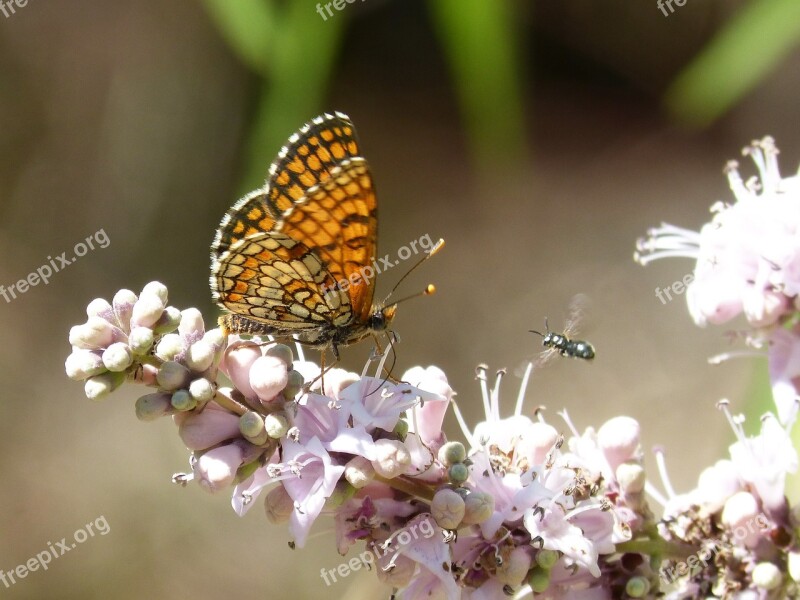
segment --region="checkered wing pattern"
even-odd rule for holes
[[[309,190],[330,179],[332,170],[348,159],[359,156],[359,146],[353,124],[347,116],[339,112],[315,118],[290,137],[286,146],[281,149],[275,162],[270,166],[268,178],[264,188],[252,192],[237,202],[224,216],[212,245],[212,259],[216,258],[238,240],[260,233],[273,230],[280,217],[296,203],[307,196]]]
[[[233,313],[261,323],[277,334],[348,327],[351,323],[365,323],[370,314],[374,288],[373,279],[352,276],[374,262],[377,231],[377,206],[373,183],[367,163],[359,155],[353,126],[347,117],[338,113],[317,118],[292,136],[271,168],[267,186],[250,194],[238,202],[223,219],[213,245],[211,286],[218,304]],[[338,288],[337,283],[348,280],[347,292]]]

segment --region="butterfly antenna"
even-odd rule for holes
[[[432,248],[427,251],[425,255],[404,274],[392,289],[381,304],[383,307],[386,303],[402,282],[418,267],[424,262],[435,254],[443,247],[445,242],[443,238],[440,238]],[[408,297],[394,303],[396,304],[407,299],[421,295],[429,295],[435,292],[435,287],[430,283],[423,292]]]

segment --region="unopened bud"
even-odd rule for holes
[[[266,416],[264,420],[265,424],[265,430],[268,436],[273,439],[280,439],[287,435],[289,428],[289,423],[286,417],[278,413],[273,413]]]
[[[121,372],[126,370],[133,362],[133,356],[127,344],[120,342],[113,343],[104,350],[102,357],[103,363],[108,370],[114,372]]]
[[[446,488],[437,491],[431,503],[431,512],[434,519],[441,528],[447,530],[454,530],[458,528],[462,521],[465,513],[465,503],[461,496],[452,490]]]
[[[411,462],[411,456],[404,444],[398,441],[385,439],[375,441],[376,457],[372,462],[372,464],[378,474],[386,478],[393,478],[404,474]]]
[[[439,449],[438,454],[439,461],[446,466],[453,465],[457,463],[462,463],[466,458],[466,450],[462,442],[454,441],[452,442],[447,442]]]
[[[171,395],[161,392],[144,395],[137,399],[135,406],[136,417],[142,421],[151,421],[171,413]]]
[[[344,475],[347,481],[356,489],[361,489],[370,483],[374,479],[375,471],[369,460],[361,456],[356,456],[348,462],[345,468]]]

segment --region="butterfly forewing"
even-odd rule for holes
[[[294,239],[303,243],[322,260],[338,285],[347,282],[349,302],[357,319],[366,319],[372,306],[374,279],[362,277],[364,267],[375,262],[377,231],[377,206],[372,179],[366,161],[360,158],[355,158],[334,169],[331,177],[323,183],[309,191],[309,199],[297,203],[287,214],[281,230]],[[331,285],[326,283],[325,291],[331,290]]]
[[[234,205],[223,218],[212,246],[211,288],[218,303],[234,314],[225,321],[228,330],[248,333],[263,332],[279,335],[300,332],[307,342],[323,346],[331,342],[345,344],[363,338],[372,309],[374,278],[363,272],[374,263],[377,232],[377,205],[373,182],[367,162],[358,155],[359,149],[352,123],[345,115],[338,113],[316,118],[291,137],[271,167],[267,186],[246,196]]]

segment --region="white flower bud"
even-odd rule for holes
[[[398,441],[385,439],[375,441],[376,457],[372,462],[372,464],[378,474],[386,478],[393,478],[406,473],[407,468],[411,462],[411,456],[404,444]]]
[[[452,490],[446,488],[437,491],[431,503],[431,512],[434,519],[441,528],[448,530],[454,530],[458,528],[462,521],[465,513],[465,503],[461,496]]]
[[[165,361],[172,361],[176,356],[182,352],[184,348],[182,340],[180,336],[174,333],[170,333],[163,336],[156,346],[155,356]]]
[[[204,403],[210,401],[214,395],[214,388],[212,383],[204,377],[202,377],[192,381],[189,386],[189,392],[194,399],[199,403]]]
[[[209,344],[213,349],[215,353],[223,347],[225,343],[225,337],[221,329],[215,328],[210,330],[205,333],[202,339],[205,343]]]
[[[783,577],[781,571],[773,563],[767,562],[760,562],[754,567],[752,574],[752,580],[755,586],[767,591],[775,590],[783,583]]]
[[[190,372],[186,367],[179,363],[172,361],[168,361],[163,363],[159,369],[157,376],[157,381],[160,387],[166,390],[173,391],[187,386],[190,380]]]
[[[157,281],[152,281],[145,285],[141,292],[140,296],[152,295],[157,297],[163,305],[166,305],[168,300],[168,291],[165,285]]]
[[[741,491],[730,497],[726,502],[721,515],[721,521],[730,529],[736,544],[752,548],[757,544],[761,531],[761,527],[757,518],[760,514],[757,501],[750,492]]]
[[[788,572],[792,579],[796,582],[800,582],[800,552],[796,551],[790,551],[788,554]]]
[[[78,349],[73,351],[67,358],[65,362],[65,367],[66,373],[69,378],[77,381],[86,379],[95,375],[99,375],[107,370],[100,355],[96,352]]]
[[[265,426],[265,430],[268,436],[273,439],[279,439],[285,436],[289,429],[289,423],[286,417],[277,413],[273,413],[266,416],[264,420]]]
[[[284,344],[277,344],[267,349],[266,356],[273,356],[281,360],[286,365],[287,369],[291,369],[293,362],[293,356],[292,349],[288,346]]]
[[[361,489],[370,483],[374,479],[375,471],[369,460],[361,456],[356,456],[348,462],[345,467],[344,476],[347,481],[356,489]]]
[[[120,342],[113,343],[104,350],[102,357],[103,363],[108,370],[114,372],[121,372],[126,370],[133,362],[133,356],[127,344]]]
[[[109,322],[102,318],[97,316],[90,316],[85,324],[72,327],[69,336],[69,341],[71,345],[78,348],[90,350],[104,348],[113,342],[114,335],[112,326]]]
[[[646,474],[644,469],[638,462],[623,462],[616,468],[616,477],[622,490],[626,494],[636,494],[640,493],[644,490],[646,479]]]
[[[205,329],[202,315],[198,309],[194,308],[189,308],[181,311],[181,318],[178,330],[179,335],[192,341],[201,339],[205,333]]]
[[[178,433],[184,444],[192,451],[202,450],[216,445],[226,440],[232,439],[240,435],[239,422],[239,416],[217,407],[213,402],[201,412],[186,414],[184,419],[179,423]]]
[[[137,418],[142,421],[151,421],[170,413],[172,408],[170,395],[161,392],[144,395],[138,398],[135,404],[135,409]]]
[[[208,369],[213,363],[215,352],[211,346],[203,340],[199,340],[191,345],[188,349],[185,360],[187,365],[193,370],[198,372],[202,372]]]
[[[179,326],[181,319],[181,314],[180,310],[172,306],[168,306],[164,310],[158,320],[153,326],[152,328],[156,334],[162,334],[172,332]]]
[[[286,364],[279,358],[272,356],[263,356],[256,359],[251,368],[249,374],[249,382],[251,387],[261,400],[267,402],[273,400],[286,386],[288,382],[288,373]]]
[[[198,482],[204,490],[213,493],[224,489],[233,482],[237,471],[243,461],[243,454],[241,449],[236,443],[211,449],[198,458],[194,465],[194,472]]]
[[[153,295],[141,296],[136,302],[133,307],[130,322],[132,328],[137,326],[152,327],[158,320],[164,309],[164,305],[158,297]]]
[[[126,330],[130,330],[130,321],[132,314],[133,307],[138,299],[137,295],[130,290],[122,289],[115,294],[112,300],[113,309],[110,313],[114,315],[117,321],[122,328]],[[97,313],[99,317],[109,313],[102,314]]]
[[[103,318],[105,318],[114,313],[112,306],[108,301],[102,298],[98,298],[91,301],[87,307],[86,311],[87,313],[87,317],[97,316]]]
[[[141,327],[136,327],[130,331],[128,338],[128,345],[132,353],[138,356],[142,356],[148,353],[153,345],[154,337],[154,333],[152,329]]]
[[[85,381],[85,395],[91,400],[101,400],[112,392],[123,383],[125,376],[123,373],[113,373],[107,372],[102,374],[91,377]]]
[[[487,520],[494,512],[495,501],[493,496],[489,494],[481,492],[473,492],[464,497],[465,505],[465,511],[463,519],[464,524],[478,524]]]
[[[613,470],[621,463],[633,459],[638,459],[640,439],[640,426],[635,419],[625,416],[618,416],[609,420],[600,427],[597,434],[598,443]]]

